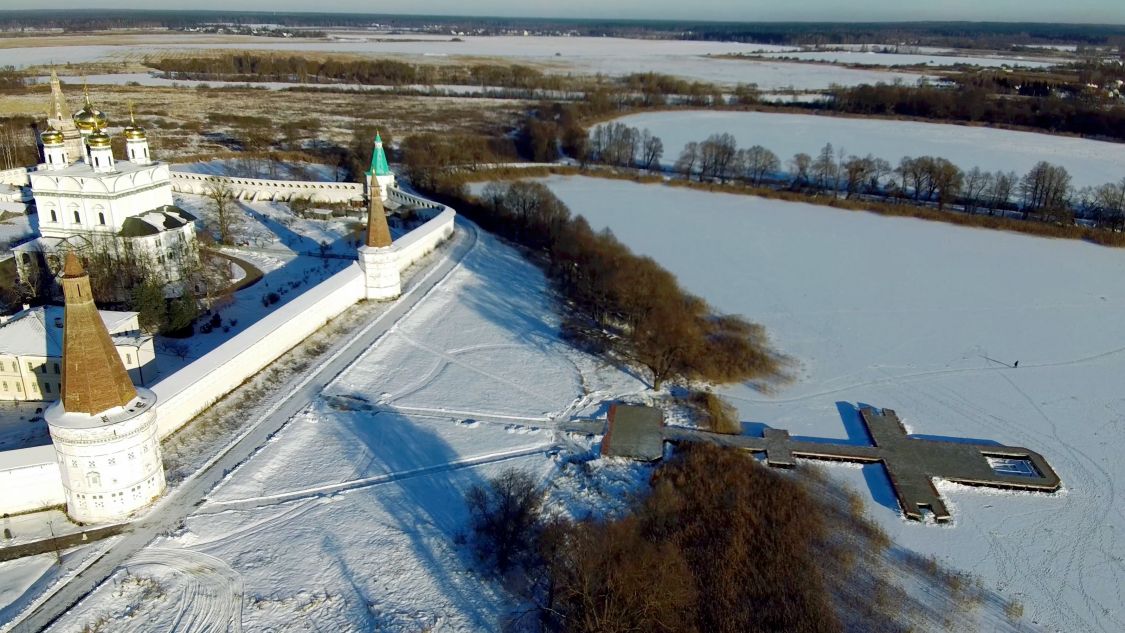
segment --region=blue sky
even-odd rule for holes
[[[942,20],[1125,23],[1125,0],[907,0],[805,0],[785,2],[757,0],[569,0],[565,1],[521,0],[339,0],[317,3],[306,0],[170,0],[162,3],[134,0],[0,0],[0,8],[23,9],[57,9],[102,7],[125,8],[164,8],[305,11],[336,11],[451,15],[480,15],[550,17],[631,18],[770,21],[787,20],[832,21]]]

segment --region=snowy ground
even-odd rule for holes
[[[672,165],[687,142],[705,140],[710,134],[730,132],[742,147],[758,144],[772,150],[784,162],[800,151],[814,156],[829,141],[838,152],[842,148],[849,154],[862,156],[870,153],[888,160],[895,166],[903,156],[933,155],[946,158],[966,170],[976,166],[989,170],[1012,170],[1022,176],[1041,159],[1066,167],[1075,186],[1093,186],[1120,181],[1125,171],[1125,144],[990,128],[917,122],[779,113],[745,112],[671,111],[631,115],[616,120],[631,126],[649,129],[663,140],[665,151],[663,162]]]
[[[119,46],[87,45],[3,49],[4,62],[20,68],[35,65],[60,65],[91,62],[143,62],[147,55],[194,55],[201,49],[260,50],[300,53],[329,52],[367,55],[394,56],[413,63],[476,62],[483,60],[536,65],[549,72],[568,74],[603,74],[615,76],[639,72],[657,72],[721,84],[756,83],[763,90],[790,88],[801,90],[826,89],[832,84],[851,85],[900,80],[913,84],[921,76],[917,74],[756,60],[719,59],[707,56],[792,50],[792,48],[757,44],[671,40],[639,40],[619,38],[548,37],[464,37],[462,43],[423,37],[418,42],[404,39],[300,41],[265,38],[251,43],[242,38],[228,44],[177,42],[175,36],[163,36],[162,40],[144,44],[134,43]]]
[[[1065,63],[1066,60],[1045,60],[1041,58],[964,56],[943,54],[911,54],[846,51],[804,51],[792,52],[764,53],[768,57],[847,64],[879,66],[925,65],[935,67],[965,65],[983,67],[1000,67],[1004,66],[1034,68],[1048,67],[1060,63]]]
[[[161,374],[167,376],[184,364],[206,353],[262,317],[348,265],[355,253],[356,226],[362,225],[359,219],[338,218],[326,221],[300,218],[294,215],[287,203],[264,201],[235,201],[236,209],[240,214],[236,232],[244,246],[224,249],[231,256],[248,261],[264,272],[264,278],[256,284],[237,293],[233,302],[218,309],[227,330],[218,329],[210,333],[197,333],[189,339],[173,339],[158,337],[157,343]],[[205,221],[211,214],[206,197],[187,194],[174,194],[176,204]],[[271,306],[262,305],[262,297],[272,292],[279,296],[279,301]],[[181,358],[175,350],[180,344],[187,344],[187,357]],[[320,257],[322,243],[327,244],[325,251],[330,257]],[[231,279],[236,279],[242,275],[235,270]]]
[[[1125,333],[1112,325],[1125,307],[1125,252],[1075,241],[1054,240],[747,197],[577,177],[552,177],[546,181],[571,209],[586,216],[595,228],[609,227],[634,250],[652,256],[720,310],[743,314],[766,325],[777,348],[796,359],[793,383],[768,396],[744,387],[725,389],[747,423],[787,429],[795,435],[863,441],[850,406],[862,403],[895,409],[914,434],[990,440],[1040,451],[1061,476],[1066,491],[1055,495],[1009,494],[942,485],[955,517],[950,527],[903,522],[881,467],[825,466],[829,472],[870,495],[869,512],[898,543],[983,578],[986,585],[1023,602],[1028,618],[1054,631],[1125,631],[1125,542],[1125,515],[1118,494],[1125,471],[1118,449],[1125,429],[1125,404],[1118,377],[1125,372]]]
[[[555,321],[541,274],[513,251],[484,234],[463,263],[382,340],[324,390],[322,398],[289,422],[258,454],[234,471],[178,532],[152,544],[79,605],[49,630],[75,632],[96,621],[113,631],[145,631],[190,623],[218,630],[243,630],[440,631],[491,631],[512,606],[507,596],[475,575],[456,540],[464,525],[463,491],[506,466],[522,467],[551,479],[552,496],[562,508],[603,510],[619,504],[644,478],[643,468],[599,459],[587,468],[577,468],[550,453],[561,442],[589,450],[588,440],[560,438],[549,428],[552,418],[604,414],[601,402],[610,394],[637,392],[645,385],[573,351],[558,341]],[[588,471],[597,473],[597,485],[590,484]]]

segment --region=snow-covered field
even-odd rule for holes
[[[146,55],[191,55],[200,49],[265,50],[295,53],[330,52],[373,55],[391,55],[416,63],[486,59],[537,65],[550,72],[588,74],[600,73],[615,76],[639,72],[659,72],[692,79],[731,85],[738,83],[757,83],[762,90],[790,88],[801,90],[825,89],[832,84],[851,85],[899,80],[915,83],[921,75],[872,70],[840,68],[757,60],[720,59],[707,56],[785,51],[793,48],[756,44],[670,40],[639,40],[619,38],[551,37],[464,37],[461,42],[428,38],[416,42],[404,39],[300,41],[266,38],[249,44],[243,38],[228,44],[177,42],[175,36],[165,36],[163,40],[117,46],[89,45],[13,48],[0,50],[5,63],[21,68],[34,65],[124,61],[143,62]]]
[[[683,285],[723,311],[741,313],[765,325],[778,349],[796,359],[793,383],[768,396],[740,386],[724,390],[746,421],[789,430],[796,436],[858,439],[849,406],[862,403],[895,409],[914,434],[990,440],[1040,451],[1061,476],[1066,491],[1055,495],[1009,494],[943,485],[955,516],[947,528],[904,522],[880,467],[824,467],[869,496],[868,510],[896,542],[981,577],[987,585],[1024,603],[1028,621],[1042,623],[1049,631],[1125,631],[1125,513],[1117,495],[1125,478],[1125,464],[1118,455],[1125,427],[1125,402],[1118,377],[1125,373],[1125,331],[1113,326],[1125,308],[1125,252],[1075,241],[1054,240],[747,197],[578,177],[552,177],[545,181],[574,211],[585,215],[595,228],[609,227],[631,248],[653,257],[678,276]]]
[[[977,166],[987,170],[1011,170],[1022,176],[1041,159],[1067,168],[1076,187],[1093,186],[1120,181],[1125,174],[1125,144],[991,128],[917,122],[779,113],[741,112],[680,111],[644,113],[616,119],[630,126],[649,129],[663,140],[665,151],[663,163],[671,165],[687,142],[704,140],[711,134],[728,132],[734,135],[740,147],[758,144],[772,150],[784,162],[800,151],[814,155],[829,141],[838,152],[842,147],[848,153],[862,156],[870,153],[896,164],[904,156],[932,155],[947,158],[965,170]]]
[[[565,463],[548,451],[561,442],[589,448],[588,440],[558,438],[550,428],[552,417],[600,413],[606,395],[641,391],[645,386],[623,373],[602,367],[558,342],[556,322],[541,273],[515,252],[484,235],[465,261],[380,342],[333,382],[317,403],[290,421],[262,450],[228,477],[177,533],[155,541],[49,630],[78,631],[99,620],[112,631],[147,631],[191,624],[205,630],[476,631],[499,630],[498,622],[513,606],[505,594],[475,574],[456,538],[465,523],[464,490],[509,466],[522,467],[549,479],[552,498],[564,508],[600,508],[622,503],[624,492],[643,482],[644,469],[612,460],[595,460],[586,469]],[[587,471],[597,473],[598,486],[589,485]]]
[[[913,54],[848,51],[803,51],[793,52],[764,53],[769,57],[848,64],[882,66],[925,65],[935,67],[963,65],[982,67],[1000,67],[1005,66],[1035,68],[1048,67],[1066,60],[1044,60],[1040,58],[966,56],[942,54]]]
[[[484,87],[473,85],[440,84],[428,85],[417,84],[400,86],[356,84],[352,83],[326,83],[262,82],[213,81],[170,79],[148,73],[121,73],[117,74],[91,74],[82,78],[74,77],[63,78],[64,82],[76,83],[84,79],[90,85],[121,85],[138,84],[144,86],[179,87],[197,87],[203,85],[214,88],[225,87],[240,87],[249,86],[256,89],[283,90],[296,87],[341,90],[415,90],[443,95],[473,94],[489,90],[505,90],[502,88]],[[49,75],[36,78],[38,83],[45,84],[49,82]]]

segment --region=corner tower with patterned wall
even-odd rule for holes
[[[164,493],[165,480],[156,422],[156,397],[150,390],[133,385],[94,303],[89,277],[72,251],[66,255],[62,280],[64,296],[63,370],[61,396],[45,413],[56,454],[65,494],[68,515],[75,521],[90,523],[110,522],[125,519]]]

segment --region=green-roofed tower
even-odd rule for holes
[[[375,138],[370,167],[366,173],[369,175],[384,176],[391,174],[380,134],[377,132]]]
[[[394,175],[390,169],[380,134],[377,131],[376,135],[369,169],[365,173],[369,197],[372,192],[378,192],[385,201],[388,189],[396,184]],[[372,186],[373,179],[377,186]]]

